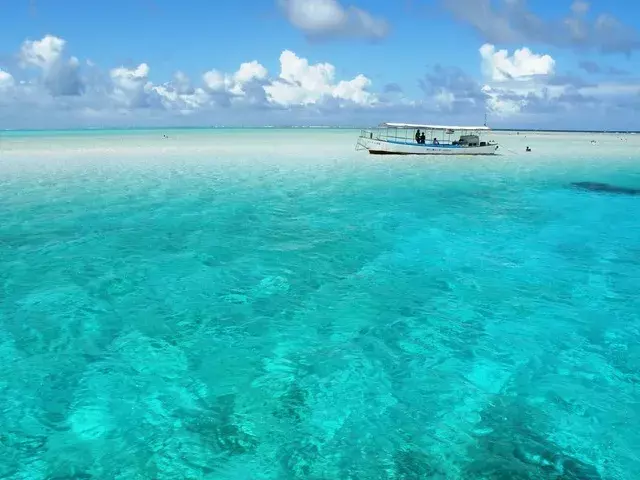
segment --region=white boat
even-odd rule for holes
[[[368,150],[370,154],[411,155],[491,155],[495,154],[499,147],[494,141],[482,141],[480,136],[491,129],[486,126],[454,126],[426,125],[395,123],[383,123],[376,128],[369,130],[361,130],[356,146],[356,150]],[[424,134],[424,141],[421,140]]]

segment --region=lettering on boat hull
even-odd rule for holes
[[[369,153],[373,155],[495,155],[495,152],[486,153],[470,152],[447,152],[427,151],[415,153],[413,152],[408,153],[402,152],[383,151],[377,150],[369,150]]]
[[[392,142],[363,138],[365,139],[359,139],[358,144],[362,149],[368,150],[370,154],[387,155],[495,155],[499,147],[494,144],[490,144],[476,147],[456,146],[449,145],[441,146],[430,144],[425,145],[421,144],[412,144],[397,142]]]

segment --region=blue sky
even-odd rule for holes
[[[31,128],[136,125],[287,124],[369,124],[384,121],[477,121],[487,112],[494,126],[553,128],[637,128],[640,123],[640,4],[629,0],[615,2],[571,0],[397,0],[248,0],[241,2],[138,0],[101,2],[32,0],[28,2],[0,0],[0,14],[5,21],[0,31],[0,128]]]

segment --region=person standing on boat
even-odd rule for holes
[[[419,129],[416,132],[415,137],[416,143],[420,143],[421,135],[421,133]]]
[[[419,143],[421,144],[425,144],[426,140],[425,132],[422,132],[420,138]]]

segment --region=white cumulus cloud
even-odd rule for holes
[[[479,48],[479,62],[484,73],[483,78],[475,78],[459,68],[436,66],[419,83],[423,98],[407,98],[399,85],[388,85],[377,93],[368,75],[361,73],[341,79],[334,64],[326,62],[313,63],[290,50],[282,50],[278,69],[270,73],[258,60],[246,61],[230,72],[213,69],[203,72],[191,72],[192,77],[178,70],[166,82],[150,78],[151,66],[142,59],[132,65],[120,65],[106,70],[95,61],[81,60],[67,54],[67,41],[50,34],[39,40],[27,40],[17,47],[19,63],[4,65],[0,71],[0,102],[3,112],[0,118],[0,128],[34,128],[132,125],[267,125],[316,124],[363,125],[393,118],[407,121],[438,117],[445,123],[467,122],[471,118],[482,118],[487,109],[498,124],[533,123],[537,119],[558,122],[567,115],[577,119],[630,118],[640,105],[640,82],[631,77],[613,77],[610,82],[591,83],[576,77],[556,73],[556,62],[551,56],[533,52],[525,46],[511,53],[488,44]]]
[[[258,62],[254,61],[242,63],[237,71],[233,74],[226,74],[214,69],[207,72],[203,75],[203,80],[207,88],[213,92],[227,92],[233,95],[242,96],[246,95],[245,87],[253,82],[266,80],[268,73],[266,68]]]
[[[547,100],[551,97],[559,97],[566,88],[562,85],[548,85],[546,81],[554,75],[556,62],[549,54],[536,54],[526,47],[515,50],[511,56],[506,49],[497,50],[493,44],[485,44],[480,47],[481,67],[486,83],[481,89],[486,97],[487,110],[500,117],[506,117],[518,114],[535,100]]]
[[[503,118],[515,115],[519,113],[527,106],[528,102],[527,95],[503,89],[495,89],[488,85],[484,85],[482,88],[482,92],[487,96],[486,101],[487,110],[500,118]]]
[[[27,40],[22,44],[20,52],[20,60],[23,66],[33,65],[46,70],[59,61],[67,41],[52,35],[46,35],[42,40]]]
[[[51,35],[46,35],[40,40],[27,40],[22,44],[19,55],[20,64],[23,68],[34,67],[40,69],[45,85],[53,96],[72,96],[81,94],[84,89],[84,85],[79,75],[79,61],[76,57],[64,58],[66,43],[64,39]]]
[[[316,104],[325,99],[330,98],[348,101],[361,105],[367,105],[375,102],[375,96],[366,90],[371,85],[371,81],[363,75],[359,75],[350,80],[335,81],[335,67],[328,63],[310,64],[307,59],[301,58],[291,51],[285,50],[280,57],[280,66],[281,70],[279,78],[264,87],[269,101],[282,106],[305,105]]]
[[[0,96],[3,106],[13,107],[0,119],[0,123],[11,128],[25,127],[33,128],[51,121],[58,127],[62,118],[65,125],[118,123],[124,121],[130,124],[150,122],[162,123],[162,117],[178,124],[188,115],[192,122],[203,124],[214,123],[213,118],[238,121],[243,116],[252,123],[270,123],[275,117],[287,122],[285,115],[292,115],[293,108],[302,113],[302,106],[314,105],[311,115],[331,115],[351,106],[371,106],[378,102],[378,96],[369,91],[372,82],[363,74],[345,79],[338,78],[335,66],[327,62],[314,64],[288,50],[282,52],[279,72],[273,75],[257,60],[240,63],[238,68],[230,73],[213,69],[196,76],[194,82],[183,72],[177,70],[168,82],[156,82],[150,78],[151,66],[146,62],[116,66],[105,71],[94,61],[80,60],[67,54],[67,41],[52,35],[47,35],[39,40],[27,40],[20,46],[19,54],[20,82],[11,70],[0,70]]]
[[[355,6],[344,6],[337,0],[279,0],[279,4],[289,22],[310,37],[322,37],[343,36],[376,39],[382,38],[388,34],[389,26],[385,20]]]
[[[9,73],[0,69],[0,89],[7,89],[14,86],[15,82],[13,76]]]
[[[153,85],[149,88],[158,96],[163,107],[169,110],[176,110],[185,113],[192,113],[199,109],[203,108],[210,104],[211,100],[209,95],[205,89],[200,87],[194,87],[187,75],[179,71],[174,74],[173,80],[160,85]]]
[[[153,91],[153,85],[149,80],[148,76],[151,68],[145,63],[141,63],[135,68],[118,67],[113,69],[109,72],[113,87],[112,97],[119,104],[126,107],[135,108],[149,106],[149,97]]]
[[[532,118],[539,114],[557,118],[561,115],[573,115],[580,118],[580,112],[590,111],[595,113],[585,115],[597,118],[605,116],[604,112],[608,109],[615,109],[626,103],[631,111],[640,99],[640,85],[636,82],[623,83],[617,82],[590,84],[574,76],[558,75],[555,70],[556,62],[550,55],[533,53],[529,48],[524,47],[517,50],[510,56],[506,50],[496,50],[493,45],[485,44],[480,48],[481,64],[485,82],[482,88],[487,109],[498,118]],[[573,6],[575,14],[585,14],[588,8],[587,3],[576,1]]]
[[[549,75],[554,73],[555,65],[555,60],[549,55],[541,55],[533,53],[530,49],[525,47],[515,50],[511,57],[506,49],[496,50],[495,46],[491,44],[484,44],[480,49],[482,61],[482,69],[485,76],[492,81],[504,81],[516,79],[525,79],[537,75]]]

